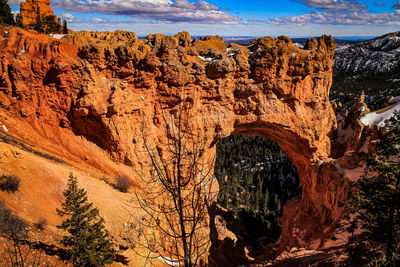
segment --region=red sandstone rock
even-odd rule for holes
[[[71,128],[71,135],[80,135],[106,151],[115,160],[131,166],[139,173],[149,175],[145,167],[149,160],[143,152],[143,141],[141,137],[141,126],[144,119],[150,140],[163,140],[165,132],[161,124],[162,111],[173,111],[181,101],[180,92],[184,90],[195,104],[192,111],[194,131],[202,136],[209,150],[205,152],[205,157],[212,158],[215,154],[215,145],[221,138],[234,134],[263,136],[279,144],[297,168],[303,187],[303,195],[285,205],[282,221],[283,231],[280,241],[280,246],[296,246],[315,248],[321,247],[343,214],[343,204],[346,200],[347,183],[337,171],[334,160],[330,159],[331,141],[328,135],[336,126],[336,120],[329,99],[329,90],[332,80],[332,62],[335,45],[332,37],[325,36],[307,42],[305,51],[294,46],[289,38],[263,38],[255,41],[248,47],[226,44],[218,36],[192,40],[186,32],[173,37],[161,35],[150,35],[144,40],[138,40],[136,35],[124,32],[112,33],[76,33],[59,40],[13,28],[6,40],[0,40],[1,61],[0,70],[0,111],[8,116],[57,131],[58,127]],[[36,145],[46,150],[46,143],[37,141]],[[86,160],[83,153],[81,159]]]
[[[54,13],[50,6],[50,0],[27,0],[25,1],[21,1],[20,6],[20,12],[22,19],[22,23],[24,26],[28,26],[35,23],[36,21],[37,16],[37,12],[39,9],[41,17],[51,16],[55,16],[55,22],[58,23]]]

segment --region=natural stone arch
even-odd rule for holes
[[[154,139],[162,139],[165,134],[160,124],[161,109],[168,110],[176,109],[182,88],[193,93],[193,111],[197,132],[203,137],[209,148],[205,155],[211,158],[215,153],[215,145],[221,138],[237,133],[263,136],[279,144],[296,166],[303,185],[303,194],[300,201],[287,203],[284,211],[281,246],[296,245],[315,248],[321,245],[331,232],[342,213],[341,205],[345,198],[343,187],[345,183],[330,159],[330,143],[329,134],[336,124],[335,117],[329,101],[329,90],[332,80],[332,62],[335,45],[332,36],[309,40],[303,49],[297,48],[288,37],[258,39],[248,47],[224,43],[220,37],[207,37],[201,40],[192,40],[188,34],[179,34],[175,37],[151,34],[146,40],[138,40],[136,35],[124,32],[106,33],[75,33],[60,41],[26,32],[19,29],[11,29],[7,39],[1,39],[2,59],[1,78],[2,98],[10,102],[9,113],[56,128],[60,126],[68,128],[75,134],[83,136],[105,150],[115,159],[140,170],[148,159],[142,156],[141,125],[144,117],[148,123],[146,127]],[[51,77],[51,82],[44,84],[45,77]],[[25,45],[26,51],[23,55],[18,55]]]

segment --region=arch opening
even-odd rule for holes
[[[289,158],[274,141],[261,137],[234,134],[220,140],[217,144],[216,152],[215,175],[219,184],[218,204],[227,211],[223,217],[227,228],[243,241],[248,250],[251,257],[256,258],[265,253],[267,248],[274,245],[282,233],[280,222],[280,218],[283,214],[283,207],[289,199],[301,195],[302,187],[296,168]]]

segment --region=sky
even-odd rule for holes
[[[126,30],[134,32],[139,36],[145,36],[151,33],[160,33],[173,35],[181,31],[187,31],[193,36],[213,35],[228,36],[275,36],[284,35],[292,37],[306,37],[327,34],[337,37],[346,36],[378,36],[383,34],[400,30],[400,0],[265,0],[51,0],[51,6],[57,16],[67,21],[69,29],[76,30],[107,31]],[[8,0],[13,11],[18,12],[20,0]]]

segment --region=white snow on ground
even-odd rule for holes
[[[300,43],[295,43],[293,44],[299,48],[303,49],[304,48],[304,44]]]
[[[61,39],[66,35],[64,34],[49,34],[49,36],[50,36],[57,39]]]
[[[171,266],[177,266],[181,265],[181,261],[172,259],[172,258],[165,257],[159,256],[158,259],[159,259],[167,264]]]
[[[234,55],[238,52],[237,48],[235,51],[233,48],[229,47],[230,48],[227,48],[226,52],[228,57],[236,56]]]
[[[351,181],[356,181],[361,178],[361,177],[365,172],[365,168],[364,166],[352,169],[353,170],[343,168],[339,163],[335,163],[337,164],[335,165],[341,175],[342,175],[346,178],[347,178]]]
[[[22,50],[17,54],[20,55],[20,56],[26,52],[25,46],[24,44]]]
[[[213,58],[209,57],[204,57],[199,55],[198,57],[202,60],[205,61],[209,62],[213,60]]]
[[[387,102],[391,103],[389,104],[400,103],[400,96],[395,96],[397,97],[394,97]]]
[[[348,48],[353,45],[349,44],[337,44],[335,51],[335,52],[347,49]]]
[[[360,119],[363,124],[368,126],[372,126],[376,125],[379,127],[384,127],[385,125],[385,120],[386,120],[392,117],[394,112],[397,110],[398,111],[400,111],[400,103],[398,103],[388,110],[379,114],[375,113],[377,112],[372,112],[367,114]]]

